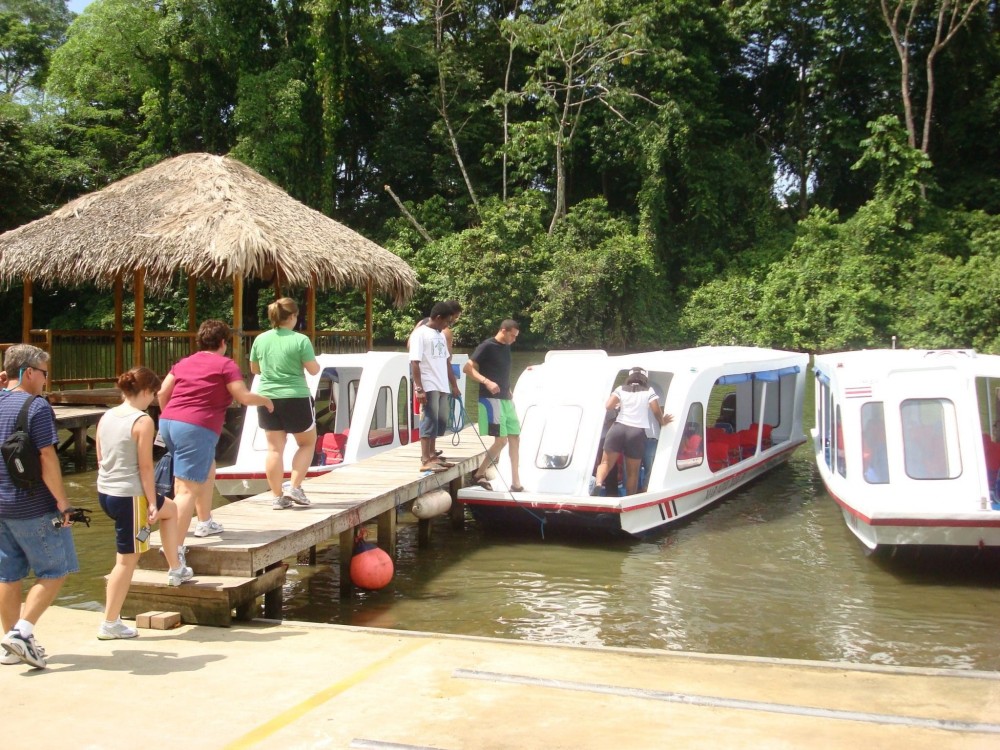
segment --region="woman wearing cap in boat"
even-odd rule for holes
[[[615,389],[606,402],[606,409],[618,409],[618,417],[606,436],[601,464],[597,467],[594,494],[601,494],[604,488],[604,481],[611,469],[617,462],[620,455],[624,454],[626,470],[626,494],[635,494],[638,486],[639,471],[647,439],[646,431],[654,418],[661,425],[668,425],[673,419],[672,415],[662,413],[657,394],[650,386],[646,371],[637,367],[631,369],[624,385]]]

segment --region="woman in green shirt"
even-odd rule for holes
[[[277,510],[310,503],[301,486],[313,458],[317,436],[313,403],[304,374],[317,375],[320,369],[309,338],[293,330],[298,317],[298,307],[295,301],[286,297],[277,300],[268,307],[268,317],[273,327],[255,339],[250,352],[250,371],[261,376],[257,392],[270,398],[274,405],[273,413],[258,407],[258,423],[265,431],[268,447],[265,468],[268,484],[273,494],[272,507]],[[297,446],[291,462],[290,485],[283,489],[285,447],[290,433]]]

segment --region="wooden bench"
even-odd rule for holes
[[[197,575],[190,581],[175,587],[168,586],[166,571],[137,569],[122,609],[122,616],[129,618],[150,610],[166,610],[180,612],[183,623],[229,627],[234,617],[238,620],[250,620],[255,616],[257,599],[283,586],[285,579],[285,566],[278,566],[256,577],[242,577]]]

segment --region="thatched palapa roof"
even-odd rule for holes
[[[88,282],[109,288],[120,274],[128,284],[134,271],[145,270],[145,286],[154,293],[168,288],[178,271],[197,278],[225,282],[234,277],[272,279],[276,269],[285,285],[362,289],[370,282],[375,292],[390,296],[398,305],[410,298],[417,285],[416,274],[403,260],[352,230],[301,203],[244,164],[227,157],[198,153],[174,157],[71,202],[49,215],[0,236],[0,283],[8,285],[26,276],[46,285],[75,286]]]

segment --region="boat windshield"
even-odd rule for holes
[[[536,467],[540,469],[564,469],[571,463],[583,413],[582,407],[571,405],[561,405],[545,407],[533,406],[526,411],[524,422],[527,423],[529,419],[542,419],[544,424],[535,461]]]
[[[958,444],[954,404],[948,398],[905,399],[900,406],[903,435],[904,458],[907,475],[914,479],[952,479],[961,475],[961,462]]]

